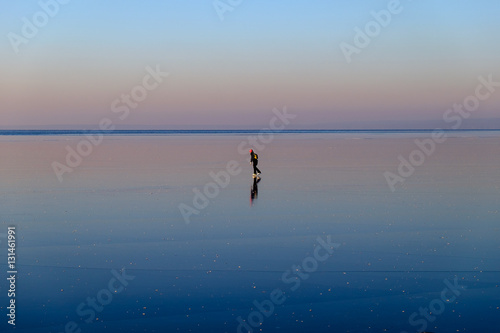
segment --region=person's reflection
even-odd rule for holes
[[[256,200],[258,196],[258,183],[260,182],[261,178],[257,176],[253,178],[253,183],[251,187],[250,200],[250,205],[253,206],[254,202],[254,200]]]

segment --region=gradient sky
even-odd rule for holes
[[[291,126],[295,128],[343,128],[355,123],[386,127],[417,126],[425,122],[439,125],[446,109],[473,93],[479,77],[491,74],[500,82],[500,1],[421,0],[415,1],[401,0],[402,11],[348,64],[339,46],[341,42],[353,43],[355,27],[363,28],[372,18],[370,12],[386,9],[389,1],[365,1],[289,0],[283,1],[245,0],[221,21],[210,0],[126,1],[74,0],[60,7],[59,12],[32,38],[15,53],[8,38],[10,31],[20,35],[24,16],[30,20],[41,8],[36,0],[5,2],[0,13],[1,57],[0,128],[33,127],[96,127],[102,117],[109,117],[119,126],[170,128],[210,127],[241,128],[266,126],[272,116],[271,109],[286,106],[290,112],[298,115]],[[142,82],[146,66],[157,66],[170,73],[169,77],[122,121],[111,111],[111,102]],[[482,104],[473,118],[499,118],[500,90]]]

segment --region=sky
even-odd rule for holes
[[[102,118],[109,118],[119,128],[222,128],[264,128],[274,116],[272,109],[286,107],[289,113],[296,115],[289,128],[400,128],[445,127],[443,116],[449,108],[474,94],[481,76],[500,82],[500,45],[497,41],[500,33],[500,1],[401,0],[398,7],[390,1],[292,0],[283,1],[247,0],[201,0],[131,1],[25,0],[5,2],[0,13],[1,57],[0,128],[97,128]],[[500,87],[478,106],[467,121],[478,127],[500,125]],[[147,68],[169,74],[156,83],[150,80]],[[382,24],[376,22],[372,12],[389,14]],[[365,33],[369,27],[369,43],[360,44],[359,31]],[[140,100],[124,102],[123,98],[133,91]],[[346,57],[345,44],[357,50]],[[126,112],[114,112],[118,107],[129,108]],[[144,79],[152,90],[144,90]]]

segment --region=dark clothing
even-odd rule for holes
[[[258,160],[258,156],[255,152],[251,152],[250,155],[250,162],[252,162],[252,163],[257,161]]]
[[[256,153],[252,152],[250,154],[251,159],[250,162],[252,163],[253,167],[253,172],[254,174],[261,173],[257,166],[258,164],[258,155]]]
[[[253,171],[254,169],[253,173],[255,174],[259,173],[260,175],[261,171],[258,169],[257,165],[258,163],[257,161],[253,163]]]

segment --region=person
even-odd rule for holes
[[[261,174],[261,172],[257,166],[258,164],[258,155],[251,149],[249,150],[250,154],[250,162],[253,166],[253,174],[254,176],[260,174]]]

